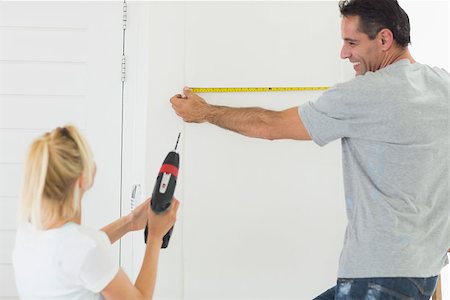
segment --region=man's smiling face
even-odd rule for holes
[[[362,75],[369,71],[375,71],[381,68],[383,52],[381,48],[381,44],[378,35],[372,41],[368,35],[360,31],[359,30],[359,26],[360,16],[347,16],[342,18],[341,27],[342,38],[344,43],[342,47],[340,55],[342,59],[348,59],[353,65],[356,75]]]

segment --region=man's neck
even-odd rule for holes
[[[383,68],[396,62],[400,60],[407,59],[411,64],[416,62],[415,61],[411,55],[408,48],[403,49],[401,48],[394,48],[385,54],[387,55],[385,55],[381,64],[382,68]]]

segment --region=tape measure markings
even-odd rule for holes
[[[331,88],[327,86],[319,86],[317,87],[194,87],[190,88],[193,92],[198,93],[228,93],[249,92],[275,92],[298,91],[322,91]]]

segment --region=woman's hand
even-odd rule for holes
[[[149,206],[151,198],[148,198],[148,199],[135,208],[129,215],[130,220],[129,225],[129,231],[135,231],[144,229],[147,222]]]
[[[112,244],[131,231],[143,230],[147,223],[148,215],[149,208],[150,198],[144,202],[137,207],[131,212],[127,215],[122,217],[107,225],[100,229],[105,232],[108,236]]]
[[[158,239],[156,240],[161,241],[164,236],[171,228],[174,224],[176,220],[177,211],[179,206],[179,201],[173,197],[171,205],[166,211],[160,214],[155,214],[149,207],[148,212],[148,227],[149,233],[148,237]]]

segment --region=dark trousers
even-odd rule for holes
[[[388,277],[384,278],[348,278],[350,279],[341,278],[337,280],[337,285],[312,300],[429,300],[435,290],[438,276],[432,276],[434,277],[422,278]]]

